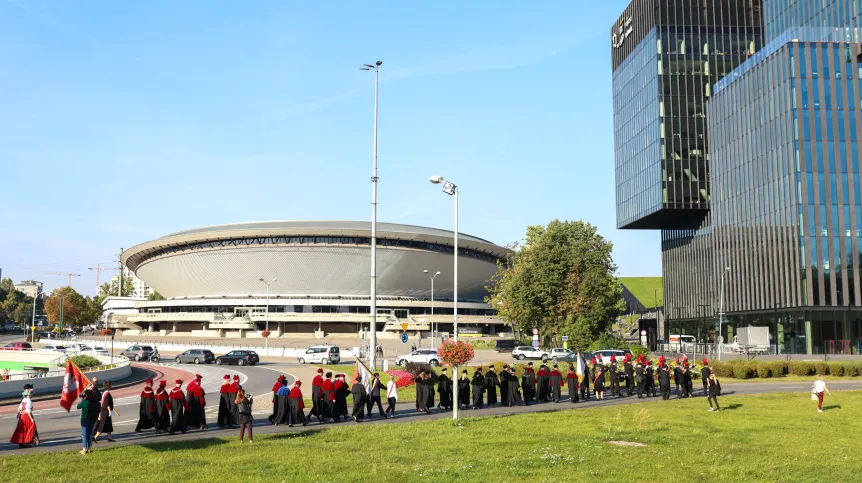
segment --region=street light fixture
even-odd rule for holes
[[[433,275],[428,275],[431,280],[431,321],[432,343],[432,347],[435,347],[435,336],[433,316],[434,316],[434,278],[442,272],[438,271]],[[429,270],[423,270],[423,273],[429,274]]]
[[[458,222],[459,192],[457,186],[452,181],[447,181],[441,176],[435,175],[428,180],[433,184],[439,184],[443,183],[443,192],[454,197],[455,216],[454,221],[454,298],[453,323],[454,341],[458,343]],[[458,399],[458,391],[457,384],[453,384],[453,400],[457,403]],[[453,419],[458,419],[458,404],[454,404],[453,407]]]
[[[269,333],[269,322],[268,317],[269,303],[269,299],[270,287],[273,283],[277,281],[277,278],[273,278],[268,284],[262,277],[257,279],[266,285],[266,298],[265,321],[265,330]],[[265,338],[265,352],[268,357],[268,334]]]
[[[370,313],[371,317],[369,351],[369,361],[372,368],[376,370],[376,356],[377,352],[376,333],[377,314],[376,299],[376,237],[377,200],[378,178],[377,169],[378,147],[378,102],[379,68],[383,62],[378,60],[373,64],[365,64],[359,70],[373,71],[375,75],[374,94],[374,120],[373,143],[373,168],[371,180],[372,184],[372,207],[371,238],[370,242],[371,248],[370,298]]]
[[[719,362],[721,359],[721,346],[722,340],[721,333],[721,329],[723,321],[724,309],[723,311],[724,295],[724,285],[725,275],[730,272],[730,267],[725,267],[725,270],[721,273],[720,294],[719,309],[717,326],[716,339],[716,343],[717,355]]]

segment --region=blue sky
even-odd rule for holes
[[[95,293],[95,274],[86,267],[111,264],[118,250],[178,230],[213,224],[272,219],[369,219],[374,75],[357,69],[363,63],[381,60],[378,220],[450,228],[453,222],[452,200],[426,181],[434,173],[455,181],[461,189],[461,231],[505,244],[522,238],[528,224],[544,224],[555,218],[589,221],[613,242],[620,275],[660,275],[659,232],[615,230],[615,216],[609,28],[628,2],[488,2],[263,2],[194,1],[174,2],[83,2],[0,0],[0,193],[5,228],[0,236],[0,264],[5,278],[43,280],[51,288],[66,284],[67,279],[46,272],[77,272],[72,286],[86,293]]]

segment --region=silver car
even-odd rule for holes
[[[186,351],[183,353],[176,356],[175,361],[177,363],[192,363],[196,364],[205,363],[210,363],[215,362],[215,356],[212,351],[204,349],[192,349]]]

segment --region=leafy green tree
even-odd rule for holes
[[[4,294],[14,291],[14,284],[11,278],[2,278],[0,281],[0,289]],[[5,299],[5,294],[4,298]]]
[[[555,339],[566,334],[575,347],[584,348],[606,331],[615,318],[625,307],[622,297],[622,288],[615,275],[617,268],[612,259],[612,244],[597,233],[597,229],[589,223],[554,220],[546,226],[528,226],[524,246],[517,247],[508,261],[499,264],[486,300],[497,309],[500,317],[522,331],[531,331],[535,326],[543,340]]]
[[[165,300],[165,299],[162,295],[155,291],[153,291],[153,292],[149,294],[148,299],[150,301],[152,301]]]

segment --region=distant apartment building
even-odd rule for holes
[[[29,297],[34,298],[42,295],[43,287],[43,283],[38,281],[26,280],[14,285],[15,290],[23,293]]]
[[[137,277],[134,273],[127,268],[124,267],[123,272],[123,280],[130,280],[132,285],[132,293],[123,293],[122,296],[126,297],[146,299],[154,292],[153,289],[142,280]],[[111,280],[111,285],[112,291],[116,291],[116,288],[119,283],[119,276],[114,276]]]

